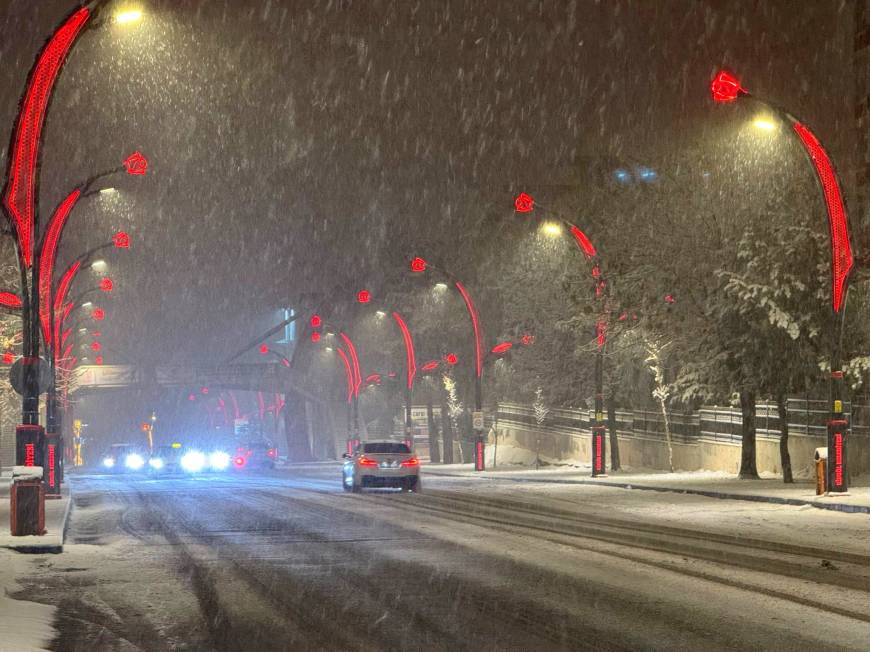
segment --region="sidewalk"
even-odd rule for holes
[[[807,505],[821,509],[855,513],[870,514],[870,478],[857,478],[847,496],[815,496],[815,483],[803,480],[787,486],[779,477],[764,478],[759,480],[740,480],[733,474],[706,471],[669,473],[663,472],[618,472],[604,477],[592,478],[588,467],[550,468],[537,470],[526,468],[500,468],[494,471],[475,472],[471,464],[427,465],[424,470],[425,475],[475,478],[484,481],[495,481],[595,485],[628,489],[671,492],[698,495],[714,498],[800,506]]]
[[[45,524],[47,532],[44,536],[33,536],[13,537],[10,533],[10,487],[11,477],[4,473],[0,478],[0,548],[7,548],[26,553],[62,553],[65,530],[72,502],[68,483],[62,487],[62,498],[58,499],[46,500],[45,511]]]

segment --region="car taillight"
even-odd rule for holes
[[[401,462],[401,467],[412,467],[419,466],[419,460],[415,457],[413,457],[408,459]]]
[[[246,463],[246,458],[243,456],[239,455],[234,459],[234,463],[237,468],[239,468],[243,467]]]
[[[376,460],[368,458],[364,456],[362,456],[358,459],[358,463],[362,466],[373,467],[377,467],[378,463]]]

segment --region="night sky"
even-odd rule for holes
[[[360,281],[381,292],[411,254],[455,242],[453,269],[470,269],[469,255],[483,236],[481,215],[509,214],[514,192],[560,182],[581,161],[593,159],[658,166],[677,147],[714,140],[725,119],[708,98],[708,81],[720,66],[732,67],[755,93],[792,108],[815,129],[845,172],[852,158],[851,3],[831,1],[704,2],[464,0],[455,2],[220,0],[133,3],[146,13],[141,24],[125,27],[109,23],[82,36],[63,71],[49,115],[42,158],[41,201],[43,219],[74,184],[140,149],[151,161],[148,177],[119,179],[119,195],[82,204],[69,225],[60,257],[66,260],[121,228],[132,233],[134,248],[109,260],[119,289],[106,306],[105,343],[136,361],[208,363],[248,341],[276,308],[294,303],[302,293]],[[7,143],[26,76],[42,43],[76,4],[60,0],[2,0],[0,11],[0,124]]]

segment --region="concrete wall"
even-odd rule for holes
[[[514,404],[505,404],[499,407],[495,437],[490,436],[488,455],[489,465],[533,464],[536,458],[543,464],[589,463],[591,456],[591,432],[588,427],[590,415],[586,411],[554,409],[543,424],[537,424],[531,407]],[[707,470],[737,473],[740,465],[741,448],[739,436],[739,419],[735,424],[733,408],[704,408],[700,419],[692,415],[677,415],[678,432],[672,434],[673,469],[686,471]],[[669,452],[665,436],[655,424],[650,424],[651,413],[643,413],[642,421],[634,419],[632,412],[622,411],[617,414],[619,447],[621,464],[627,468],[668,470]],[[789,448],[793,471],[797,477],[812,477],[814,473],[814,453],[816,448],[825,446],[825,436],[808,419],[807,424],[790,423]],[[759,410],[760,418],[756,436],[756,458],[759,472],[781,474],[778,424],[774,423],[770,405]],[[850,435],[849,468],[852,476],[870,473],[870,438],[861,427],[860,433]],[[703,424],[718,420],[719,424],[729,424],[716,430],[702,430]],[[638,431],[632,426],[643,422],[644,430]],[[692,433],[693,422],[698,431]]]

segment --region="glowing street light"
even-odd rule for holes
[[[115,22],[120,25],[125,25],[137,22],[141,20],[143,16],[143,11],[136,9],[132,9],[119,12],[115,15]]]
[[[553,222],[545,222],[541,225],[541,229],[544,234],[550,237],[556,237],[561,236],[562,232],[562,227],[559,223]]]
[[[763,117],[759,117],[754,120],[752,124],[756,128],[765,131],[772,131],[776,129],[776,125],[771,119]]]

